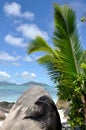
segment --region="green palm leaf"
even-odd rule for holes
[[[62,60],[62,65],[64,69],[62,71],[68,72],[72,73],[72,72],[76,74],[80,72],[80,66],[82,55],[82,49],[78,36],[76,24],[75,13],[72,9],[67,6],[65,6],[59,7],[59,6],[55,4],[54,7],[54,14],[55,28],[53,40],[54,45],[60,49],[60,53]]]
[[[61,90],[61,93],[64,89],[64,87],[67,87],[68,91],[69,89],[71,90],[70,97],[72,96],[72,88],[74,79],[77,74],[80,74],[81,68],[80,70],[80,65],[82,61],[82,50],[83,52],[81,45],[80,40],[79,42],[78,32],[76,24],[76,18],[75,13],[72,9],[67,6],[60,6],[56,4],[54,6],[54,33],[53,40],[54,48],[50,47],[49,45],[42,37],[38,36],[33,40],[29,43],[28,52],[29,53],[37,52],[41,51],[44,52],[44,55],[42,56],[37,60],[40,64],[45,65],[48,71],[51,78],[52,79],[57,83],[58,80],[59,84],[58,88],[61,87],[62,87],[62,91],[61,89],[58,90]],[[63,92],[63,98],[65,98],[65,94]],[[59,92],[61,95],[60,91]]]
[[[42,51],[48,53],[53,52],[53,50],[42,37],[38,36],[33,40],[31,42],[30,44],[29,42],[28,51],[29,54],[35,52]]]
[[[36,38],[29,43],[28,48],[28,52],[29,54],[35,52],[41,51],[44,52],[44,55],[37,59],[37,62],[43,65],[45,65],[48,71],[51,78],[52,80],[53,78],[54,82],[55,82],[57,78],[56,74],[57,76],[59,72],[56,70],[55,71],[54,62],[59,60],[60,61],[59,56],[58,52],[59,53],[57,49],[58,54],[57,52],[56,54],[56,50],[55,50],[48,45],[48,44],[42,37],[38,36]]]

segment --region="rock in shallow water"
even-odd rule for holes
[[[1,130],[61,130],[61,123],[60,119],[59,114],[55,105],[49,94],[44,90],[44,88],[38,86],[34,86],[25,92],[17,101],[12,108],[9,114],[9,115],[0,129]]]
[[[10,110],[14,104],[12,101],[11,103],[6,101],[2,101],[1,103],[0,101],[0,110],[5,111],[3,112],[9,113]]]
[[[0,121],[5,119],[6,117],[5,113],[1,110],[0,111]]]

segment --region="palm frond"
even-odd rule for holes
[[[75,12],[70,8],[67,6],[60,6],[56,4],[54,6],[54,26],[55,24],[53,40],[54,48],[51,48],[49,45],[42,37],[38,36],[33,40],[29,43],[28,50],[29,55],[30,53],[42,51],[46,55],[41,56],[37,61],[42,65],[46,66],[46,67],[48,71],[49,75],[54,81],[55,82],[59,81],[59,86],[67,86],[70,90],[72,87],[70,86],[74,85],[71,83],[73,83],[75,76],[76,75],[80,73],[80,65],[82,61],[82,52],[83,52],[79,38],[77,29]]]
[[[53,50],[42,37],[38,36],[28,44],[28,52],[29,54],[35,52],[41,51],[49,53],[53,51]]]
[[[59,48],[60,52],[61,60],[62,58],[62,62],[61,66],[64,68],[61,70],[63,72],[64,70],[67,74],[67,72],[74,72],[76,74],[80,72],[80,65],[82,57],[82,48],[79,40],[77,28],[76,22],[76,18],[75,13],[72,9],[67,6],[64,6],[60,7],[59,5],[55,4],[54,7],[54,20],[55,26],[53,40],[54,45],[58,48]]]

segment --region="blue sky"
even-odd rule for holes
[[[42,54],[38,53],[35,53],[31,55],[27,55],[27,44],[37,35],[39,35],[43,37],[50,44],[52,44],[53,28],[53,3],[57,3],[61,5],[66,4],[70,5],[76,12],[77,18],[77,24],[79,31],[80,38],[82,45],[83,48],[86,49],[86,43],[85,45],[86,37],[86,23],[81,23],[80,18],[81,17],[85,14],[86,10],[86,4],[85,0],[36,0],[4,0],[0,1],[0,81],[7,81],[14,82],[20,84],[26,82],[33,81],[46,83],[50,85],[53,82],[51,82],[46,70],[43,66],[41,66],[36,62],[34,61]]]

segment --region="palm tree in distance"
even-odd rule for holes
[[[77,123],[75,124],[74,125],[82,125],[84,121],[84,124],[86,124],[86,80],[86,61],[83,55],[83,49],[82,49],[78,34],[78,32],[76,24],[76,19],[75,12],[69,7],[65,5],[66,6],[60,6],[56,4],[54,4],[54,34],[52,39],[54,47],[52,48],[42,37],[38,36],[34,39],[28,44],[28,53],[30,54],[34,52],[44,52],[44,55],[37,59],[37,62],[45,66],[46,66],[49,75],[56,85],[57,86],[58,94],[59,98],[63,100],[70,101],[71,101],[71,108],[70,113],[71,125],[73,126],[73,123]],[[72,115],[73,117],[76,112],[77,114],[76,122],[74,119],[72,119]],[[78,100],[78,105],[76,105],[77,103]],[[81,123],[81,124],[79,123],[80,121]],[[75,107],[74,105],[75,103]]]

